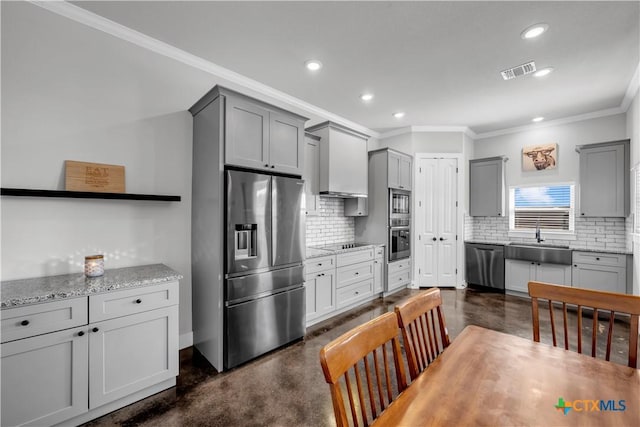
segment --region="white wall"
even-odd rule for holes
[[[611,116],[546,127],[541,127],[517,133],[476,140],[474,147],[474,158],[481,158],[506,155],[509,159],[506,165],[506,186],[534,184],[552,182],[578,182],[579,156],[574,147],[579,145],[624,139],[626,138],[626,118],[625,113]],[[558,152],[556,157],[557,168],[550,170],[527,172],[522,172],[522,150],[524,146],[541,144],[558,143]]]
[[[184,66],[24,2],[2,2],[2,111],[1,182],[3,187],[46,189],[64,189],[64,159],[124,165],[126,169],[126,192],[134,193],[180,195],[182,202],[154,202],[3,197],[1,208],[2,236],[1,280],[81,272],[85,255],[104,253],[106,269],[163,262],[184,276],[180,283],[180,332],[188,342],[191,329],[190,227],[191,189],[192,118],[186,110],[190,104],[188,84],[174,77],[185,73]],[[200,71],[186,71],[192,82],[200,84],[205,77]]]
[[[463,148],[465,135],[461,132],[421,132],[415,131],[380,139],[375,141],[375,145],[370,143],[369,150],[388,147],[413,156],[417,153],[459,153],[463,152]]]

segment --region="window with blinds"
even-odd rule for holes
[[[510,187],[510,230],[515,231],[534,230],[539,225],[540,229],[545,231],[574,232],[574,184],[568,184],[558,185],[515,187]]]

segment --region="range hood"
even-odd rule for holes
[[[368,135],[353,130],[333,122],[327,121],[306,129],[306,131],[320,137],[319,149],[320,163],[319,193],[321,197],[355,198],[353,197],[366,198],[368,194],[368,160],[367,143]]]

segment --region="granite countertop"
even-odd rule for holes
[[[181,279],[182,275],[163,264],[148,265],[105,270],[104,276],[89,278],[82,273],[69,274],[7,281],[1,282],[0,286],[1,298],[0,308],[11,308],[23,305],[47,302],[67,298],[71,298],[112,291],[158,284]]]
[[[306,250],[306,259],[316,258],[317,257],[334,255],[334,251],[327,250],[311,247],[307,247]]]
[[[354,251],[365,250],[373,248],[380,246],[385,246],[385,244],[367,244],[359,243],[360,246],[348,248],[341,249],[322,247],[306,247],[306,258],[308,259],[322,256],[335,255]]]
[[[569,249],[576,251],[589,252],[606,253],[622,255],[632,255],[633,252],[625,249],[597,248],[573,247],[569,244]],[[472,243],[481,244],[502,245],[506,246],[512,243],[520,244],[521,242],[497,241],[491,241],[469,240],[465,240],[464,243]],[[525,245],[529,244],[536,245],[536,243],[521,243],[521,244]],[[541,245],[544,246],[544,243]]]

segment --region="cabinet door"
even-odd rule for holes
[[[368,198],[346,198],[344,201],[344,216],[368,216]]]
[[[269,111],[244,100],[231,97],[226,97],[226,127],[225,150],[225,164],[241,166],[259,169],[270,169],[268,154],[269,122]]]
[[[412,186],[411,173],[412,162],[410,158],[400,157],[399,160],[399,173],[398,171],[399,188],[406,190],[411,190]]]
[[[571,265],[565,265],[542,263],[540,263],[536,265],[536,269],[535,280],[537,281],[561,285],[571,286]]]
[[[305,146],[304,143],[304,129],[303,122],[291,116],[274,112],[271,112],[269,122],[269,168],[279,172],[297,175],[301,175],[303,171]]]
[[[611,292],[626,293],[626,269],[623,267],[618,267],[598,265],[580,264],[574,264],[572,282],[572,286],[578,288],[583,288]]]
[[[507,259],[505,262],[505,289],[528,293],[528,282],[534,279],[535,275],[535,262]]]
[[[24,425],[52,425],[86,412],[88,408],[88,340],[85,328],[75,328],[10,342],[2,344],[1,374],[2,378],[1,392],[2,410],[1,424],[5,426]]]
[[[625,177],[628,173],[629,166],[625,167],[625,144],[617,144],[590,148],[582,148],[580,152],[580,216],[615,217],[626,217],[625,200],[628,196],[625,185]]]
[[[171,306],[134,315],[126,316],[89,325],[89,405],[92,409],[174,377],[178,375],[178,306]]]
[[[335,283],[335,273],[332,271],[328,271],[321,273],[321,276],[316,279],[316,305],[318,316],[332,312],[335,308],[336,304]]]
[[[493,159],[491,160],[472,160],[469,164],[469,216],[504,216],[504,202],[503,159]]]
[[[306,321],[308,322],[318,317],[318,311],[316,303],[317,276],[320,276],[320,273],[311,275],[307,275],[304,283],[305,291],[306,313]]]
[[[388,151],[388,188],[400,188],[400,181],[401,157],[393,153]]]
[[[383,274],[383,259],[374,259],[374,288],[373,290],[374,294],[380,293],[384,291]]]
[[[319,142],[311,138],[305,138],[305,146],[303,178],[305,182],[305,201],[304,212],[308,215],[319,215],[319,209]]]

